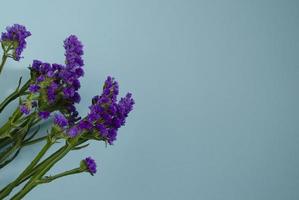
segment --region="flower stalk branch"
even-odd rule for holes
[[[64,40],[63,45],[65,52],[65,59],[64,64],[49,63],[38,60],[33,60],[32,64],[29,66],[30,76],[29,80],[21,87],[21,77],[17,88],[4,101],[0,103],[0,113],[14,100],[19,99],[19,105],[9,118],[6,123],[0,126],[0,169],[13,161],[15,157],[19,154],[21,149],[28,146],[45,142],[40,151],[23,171],[9,184],[0,190],[0,199],[4,199],[8,197],[13,190],[17,192],[9,199],[16,200],[21,199],[39,185],[49,183],[60,178],[67,176],[85,172],[94,175],[97,171],[97,166],[95,161],[90,157],[81,160],[79,167],[60,173],[51,176],[47,175],[52,168],[55,165],[71,152],[76,152],[89,146],[89,140],[102,141],[107,145],[111,145],[116,141],[119,128],[125,125],[127,117],[132,110],[135,103],[130,92],[118,100],[119,88],[118,82],[112,77],[108,76],[102,88],[102,92],[92,98],[88,113],[82,118],[76,108],[81,99],[79,92],[81,85],[79,79],[84,76],[83,45],[76,35],[71,35]],[[22,57],[21,54],[26,46],[26,38],[32,34],[22,25],[15,24],[7,28],[7,32],[2,33],[0,40],[4,52],[0,66],[0,74],[7,59],[11,58],[18,62]],[[39,128],[46,120],[52,124],[49,132],[45,135],[39,135]],[[49,155],[48,154],[54,144],[59,145],[59,149]],[[24,184],[23,189],[19,189],[20,184]]]

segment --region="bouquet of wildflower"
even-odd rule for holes
[[[47,175],[47,172],[58,162],[71,151],[83,149],[88,145],[88,141],[92,140],[103,141],[107,144],[111,145],[116,140],[118,129],[123,126],[128,115],[133,108],[134,102],[130,93],[118,100],[119,87],[114,78],[108,76],[102,88],[102,92],[92,98],[88,113],[85,117],[80,117],[76,109],[75,105],[80,102],[80,96],[78,92],[80,85],[79,79],[85,74],[83,69],[84,63],[82,58],[83,54],[83,45],[75,35],[71,35],[64,40],[65,56],[65,64],[49,63],[38,60],[33,60],[32,65],[29,66],[30,78],[23,85],[21,77],[16,89],[0,103],[0,113],[13,101],[18,100],[19,105],[4,124],[0,128],[0,169],[6,166],[16,158],[23,147],[38,143],[43,146],[41,150],[24,170],[15,179],[0,191],[0,199],[4,199],[10,195],[14,190],[18,190],[17,186],[25,182],[24,186],[10,198],[14,200],[21,199],[29,192],[38,185],[50,182],[61,177],[86,172],[94,175],[97,171],[95,162],[90,156],[84,159],[74,168],[55,175]],[[0,75],[8,58],[18,61],[22,58],[21,54],[26,47],[26,38],[32,35],[23,25],[15,24],[2,33],[0,41],[3,51],[2,60],[0,66]],[[53,119],[52,125],[48,127],[47,133],[40,133],[39,128],[49,118]],[[62,146],[46,158],[46,154],[56,142]]]

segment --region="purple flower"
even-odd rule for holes
[[[81,101],[81,97],[78,92],[75,92],[73,98],[72,96],[72,101],[75,103],[79,103]]]
[[[15,60],[18,61],[20,60],[22,51],[26,48],[26,38],[32,34],[30,32],[26,30],[26,27],[18,24],[15,24],[10,27],[8,27],[6,28],[7,32],[3,32],[1,35],[1,41],[15,41],[17,42],[17,46],[15,50],[14,57]]]
[[[112,100],[115,101],[117,96],[119,92],[119,87],[117,82],[112,77],[108,76],[105,82],[103,89],[103,95],[107,96],[108,97]]]
[[[50,115],[50,112],[46,111],[40,111],[38,114],[41,119],[48,119]]]
[[[63,116],[65,115],[59,114],[55,114],[54,117],[54,124],[55,124],[60,127],[63,128],[68,125],[68,120]]]
[[[48,86],[47,91],[47,96],[50,103],[53,103],[55,101],[56,97],[56,91],[59,87],[59,85],[57,83],[53,82]]]
[[[47,73],[47,76],[50,78],[54,77],[54,75],[55,75],[53,70],[49,70]]]
[[[42,72],[40,73],[46,74],[51,68],[51,67],[50,63],[43,63],[40,65],[40,69],[38,69]]]
[[[33,60],[32,67],[34,70],[38,71],[42,63],[41,61],[37,60]]]
[[[52,68],[55,72],[55,70],[60,70],[64,67],[63,66],[59,64],[54,63],[52,64]]]
[[[82,77],[84,74],[84,70],[81,68],[77,68],[75,71],[75,72],[78,77]]]
[[[39,101],[44,101],[38,103],[41,105],[46,105],[50,107],[57,106],[55,107],[62,108],[60,110],[68,119],[70,126],[76,122],[80,119],[74,105],[75,104],[80,102],[81,98],[78,92],[79,88],[81,87],[79,79],[80,77],[84,76],[82,54],[83,56],[83,46],[76,36],[72,35],[65,39],[64,44],[66,60],[66,65],[44,63],[38,60],[34,60],[30,69],[31,69],[32,73],[36,79],[34,84],[39,86],[41,91]]]
[[[71,69],[78,68],[76,67],[81,67],[84,65],[83,60],[81,57],[83,54],[83,46],[82,44],[75,35],[70,35],[69,37],[65,39],[64,43],[64,47],[66,51],[65,53],[66,61],[66,66]],[[80,76],[84,75],[83,74],[82,72]]]
[[[23,114],[28,115],[30,113],[30,109],[24,104],[20,105],[20,110]]]
[[[90,131],[94,130],[98,132],[100,136],[105,138],[109,144],[113,144],[116,139],[118,129],[125,124],[125,120],[128,116],[129,112],[133,109],[134,101],[131,94],[129,93],[118,102],[117,101],[117,96],[119,92],[119,87],[117,82],[112,77],[108,77],[105,82],[103,89],[103,93],[99,96],[95,96],[92,100],[92,105],[89,107],[90,111],[86,118],[80,121],[78,127],[82,129]]]
[[[117,116],[118,117],[114,118],[114,123],[118,124],[116,125],[121,125],[121,126],[125,124],[125,120],[127,117],[129,113],[129,112],[133,110],[133,106],[135,103],[136,102],[132,99],[132,95],[131,93],[127,93],[127,95],[120,100],[117,107]]]
[[[73,79],[71,84],[73,88],[77,91],[81,86],[80,81],[77,79],[74,80]]]
[[[29,86],[29,90],[31,93],[35,93],[38,92],[38,91],[40,88],[41,87],[35,84],[33,84]]]
[[[90,157],[88,157],[84,159],[84,162],[87,168],[87,171],[92,175],[94,175],[97,171],[97,166],[95,160]]]
[[[72,138],[77,136],[80,132],[80,130],[77,126],[73,126],[75,127],[70,128],[67,134]]]
[[[36,79],[37,84],[38,83],[40,83],[44,81],[45,80],[45,76],[41,75]]]
[[[73,97],[75,92],[74,88],[70,87],[63,89],[63,92],[66,97]]]
[[[83,129],[88,130],[92,130],[93,126],[91,122],[84,120],[83,120],[79,122],[78,126],[81,130],[85,130]]]

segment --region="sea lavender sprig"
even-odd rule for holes
[[[82,68],[83,64],[83,59],[79,56],[83,56],[83,46],[76,36],[71,35],[64,41],[64,45],[66,52],[66,62],[69,63],[73,62],[70,67],[57,64],[44,63],[35,59],[31,67],[31,79],[28,85],[28,90],[29,94],[19,107],[22,114],[27,115],[31,112],[33,108],[36,108],[38,112],[38,116],[42,119],[47,119],[50,115],[51,112],[58,110],[64,114],[69,120],[71,124],[79,120],[77,111],[74,104],[79,103],[81,98],[78,92],[80,85],[79,78],[83,76],[84,72]],[[76,59],[72,59],[72,50],[76,56]],[[82,60],[76,65],[77,60]]]
[[[81,169],[85,169],[83,170],[86,171],[90,173],[92,175],[94,175],[97,171],[97,165],[95,161],[95,160],[90,157],[85,158],[82,162],[81,167],[82,165]],[[85,164],[85,168],[84,166]]]
[[[2,32],[0,40],[3,51],[2,61],[0,65],[0,74],[8,57],[10,57],[17,61],[18,61],[22,58],[21,54],[26,47],[26,38],[30,36],[31,34],[26,28],[25,26],[19,24],[15,24],[6,28],[6,32]]]
[[[15,111],[8,123],[5,124],[3,128],[5,134],[0,134],[0,144],[2,138],[5,140],[12,138],[12,141],[17,140],[17,144],[22,146],[12,146],[6,155],[16,150],[18,152],[21,147],[27,144],[31,144],[37,141],[46,141],[45,145],[35,158],[19,176],[16,180],[0,191],[0,200],[5,197],[17,186],[27,180],[29,180],[25,185],[12,199],[21,199],[30,191],[39,184],[50,182],[61,177],[83,172],[88,172],[93,176],[96,172],[96,163],[92,158],[88,157],[81,161],[80,167],[51,176],[46,176],[46,174],[54,165],[71,151],[81,149],[87,146],[86,142],[90,140],[96,140],[103,141],[111,145],[116,140],[118,129],[125,124],[125,121],[129,113],[133,109],[134,101],[130,92],[118,101],[117,99],[118,91],[118,84],[113,78],[108,77],[104,85],[102,94],[95,96],[92,100],[92,104],[89,112],[85,118],[81,118],[75,108],[75,104],[80,102],[80,96],[77,90],[81,87],[78,79],[84,75],[82,67],[84,64],[82,57],[83,53],[83,46],[76,36],[72,35],[64,41],[65,55],[65,64],[51,64],[41,61],[35,60],[30,68],[31,74],[31,78],[25,85],[25,90],[28,94],[25,99],[21,99],[19,108]],[[29,36],[16,38],[6,34],[2,37],[10,38],[1,41],[3,48],[8,44],[12,47],[6,48],[4,64],[7,57],[11,57],[16,60],[20,60],[22,51],[26,45],[25,38]],[[51,130],[48,135],[34,140],[26,139],[27,134],[33,124],[42,120],[49,118],[54,111],[54,122]],[[65,145],[45,159],[41,162],[41,160],[52,146],[60,140],[65,140]],[[0,112],[10,102],[25,94],[17,92],[5,102],[0,104]]]
[[[31,74],[31,78],[28,85],[26,85],[28,89],[28,94],[25,100],[22,101],[19,108],[15,112],[19,112],[18,117],[13,123],[17,126],[23,118],[21,116],[25,116],[31,113],[37,116],[40,120],[49,118],[52,112],[59,111],[68,118],[69,123],[72,124],[79,120],[78,113],[75,108],[75,104],[80,102],[80,96],[78,90],[80,87],[80,83],[79,78],[83,76],[84,72],[83,68],[83,60],[81,56],[83,55],[83,46],[75,35],[72,35],[64,40],[65,53],[66,59],[65,58],[66,65],[44,63],[35,59],[31,67],[30,66]],[[3,137],[7,141],[11,141],[3,144],[8,145],[17,139],[11,133],[15,130],[10,125],[11,121],[8,122],[9,127],[0,128],[0,130],[6,129],[0,132],[0,141]],[[19,134],[14,134],[18,137],[22,136]],[[0,164],[5,158],[0,159]],[[8,140],[6,137],[13,138]],[[14,145],[20,146],[20,143]],[[9,148],[16,148],[14,146]]]
[[[97,171],[97,165],[94,159],[90,157],[88,157],[86,158],[80,162],[80,167],[75,168],[55,175],[47,176],[46,176],[38,181],[38,184],[42,184],[51,182],[59,178],[66,176],[77,174],[84,172],[88,172],[89,173],[93,176]]]
[[[51,133],[48,137],[46,144],[34,160],[16,180],[10,184],[0,192],[0,198],[8,195],[13,189],[15,187],[28,179],[30,179],[26,184],[12,199],[20,199],[35,187],[45,180],[46,176],[45,175],[55,164],[71,151],[85,147],[84,143],[90,140],[101,140],[109,143],[110,145],[116,139],[117,131],[121,126],[125,124],[125,120],[132,109],[133,109],[134,101],[131,94],[129,93],[119,101],[117,101],[118,89],[118,83],[113,78],[108,77],[104,85],[102,94],[94,97],[92,100],[92,104],[90,107],[90,111],[87,116],[75,124],[67,127],[64,119],[61,114],[56,117],[55,124],[52,129]],[[66,139],[66,144],[46,159],[41,163],[36,165],[54,143],[61,139]],[[85,161],[86,169],[93,175],[96,171],[96,165],[92,159],[86,157]],[[76,129],[76,134],[70,134],[71,130]],[[33,171],[35,173],[29,173]]]
[[[85,131],[94,132],[96,137],[97,135],[102,138],[110,144],[112,144],[116,140],[117,134],[118,129],[125,124],[125,120],[131,110],[133,109],[134,101],[131,94],[129,93],[118,102],[117,101],[117,96],[119,92],[119,87],[117,82],[113,78],[109,76],[106,80],[104,85],[102,94],[97,96],[93,97],[92,101],[92,105],[89,107],[90,111],[86,117],[79,122],[77,126],[78,131],[76,135],[71,132],[70,137],[73,137]]]
[[[64,40],[65,55],[66,59],[65,60],[66,65],[44,63],[44,62],[38,60],[34,60],[32,65],[30,68],[32,73],[32,77],[33,83],[30,87],[30,92],[38,95],[34,98],[38,101],[39,108],[40,107],[44,113],[46,111],[51,112],[54,110],[58,110],[64,114],[68,119],[70,124],[74,124],[78,119],[78,113],[75,107],[75,104],[80,102],[81,98],[78,92],[79,88],[81,87],[79,79],[84,75],[83,65],[84,65],[82,57],[83,53],[83,45],[74,34]]]

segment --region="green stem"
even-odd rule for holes
[[[17,98],[26,94],[26,90],[27,90],[30,84],[31,80],[28,80],[22,87],[20,90],[19,87],[11,94],[2,102],[1,101],[0,108],[0,114],[8,104]]]
[[[39,138],[23,143],[22,146],[23,147],[35,144],[36,143],[38,143],[46,139],[47,139],[48,136],[44,136]]]
[[[10,157],[10,155],[18,149],[20,145],[19,146],[18,142],[15,142],[13,146],[8,147],[5,151],[1,152],[0,157],[0,169],[3,167],[2,164],[6,159]]]
[[[39,118],[35,120],[32,123],[32,119],[36,118],[37,116],[35,112],[25,117],[21,118],[23,116],[22,115],[18,108],[17,108],[13,115],[9,118],[9,119],[0,129],[0,149],[1,149],[6,146],[13,143],[14,142],[16,137],[19,137],[21,131],[26,127],[30,128],[37,124],[40,120]],[[31,125],[28,127],[29,123]]]
[[[59,149],[49,157],[41,162],[41,163],[36,166],[25,176],[17,183],[15,187],[19,186],[21,184],[27,180],[39,171],[45,166],[48,165],[49,161],[50,161],[64,150],[64,147],[62,147]],[[0,191],[0,193],[5,190],[10,186],[8,185]]]
[[[19,182],[17,186],[26,181],[27,180],[38,171],[40,171],[44,166],[48,165],[50,161],[64,150],[64,147],[62,147],[59,149],[49,157],[48,158],[44,160],[33,169],[32,170],[28,175]],[[87,141],[85,138],[84,140],[78,141],[78,144],[75,146],[77,146]],[[72,149],[72,150],[76,150],[74,149],[76,148]]]
[[[0,75],[2,71],[8,57],[5,52],[2,57],[2,60],[0,66]]]
[[[23,172],[19,175],[17,179],[11,183],[0,192],[0,199],[2,199],[10,194],[10,193],[23,178],[27,176],[27,175],[32,169],[40,160],[45,154],[52,145],[54,143],[49,140],[47,140],[47,142],[40,152],[38,154],[34,159]]]
[[[0,150],[4,147],[11,143],[11,140],[8,138],[3,138],[5,139],[0,139]]]
[[[13,113],[11,117],[10,116],[8,120],[0,129],[0,139],[7,137],[9,137],[9,134],[8,134],[12,128],[14,128],[13,126],[18,119],[22,116],[22,113],[21,113],[19,108],[16,108],[16,109]]]
[[[12,187],[17,187],[18,186],[30,178],[31,178],[31,182],[33,182],[32,179],[38,175],[40,175],[38,177],[42,176],[57,162],[63,157],[71,150],[75,147],[74,146],[80,145],[88,140],[84,139],[83,139],[78,141],[76,140],[72,142],[67,144],[59,149],[46,159],[26,173],[26,175],[22,176],[13,182],[15,186]],[[31,187],[26,187],[27,192],[21,191],[17,194],[22,195],[20,193],[25,196],[28,192],[36,186],[37,185],[32,184]],[[0,194],[5,191],[10,190],[9,194],[12,190],[11,185],[8,185],[0,191]],[[25,185],[28,186],[29,182]],[[42,172],[43,168],[45,170]],[[41,172],[43,173],[41,176]]]
[[[11,162],[18,154],[23,146],[26,137],[29,132],[31,127],[40,120],[35,120],[34,122],[34,115],[30,115],[32,116],[25,122],[23,123],[26,123],[16,134],[12,136],[11,143],[13,143],[11,146],[7,147],[4,151],[0,153],[0,169],[2,168]]]
[[[44,183],[48,183],[54,180],[65,176],[81,173],[85,171],[85,170],[79,167],[77,168],[75,168],[71,170],[66,171],[62,173],[57,174],[52,176],[47,176],[38,181],[38,184]]]
[[[51,159],[47,165],[43,166],[40,171],[36,172],[36,173],[29,181],[21,190],[21,191],[16,194],[16,195],[12,197],[12,200],[16,200],[21,199],[29,192],[38,185],[40,180],[42,179],[40,178],[51,169],[53,165],[54,165],[68,153],[75,145],[76,140],[72,140],[71,142],[66,144],[63,148],[63,151],[56,156]]]

